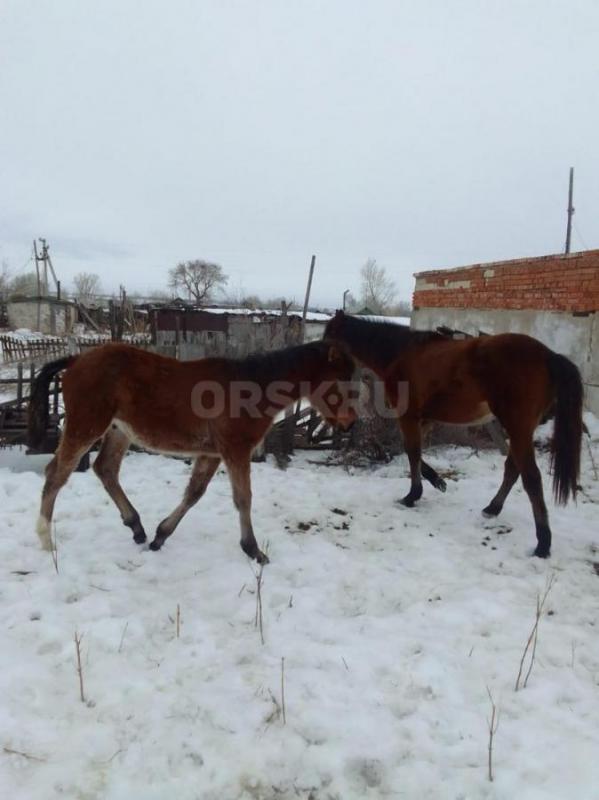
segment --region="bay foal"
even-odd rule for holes
[[[532,506],[537,536],[536,556],[546,557],[550,554],[551,534],[540,474],[535,458],[533,434],[540,421],[551,411],[555,416],[552,453],[554,499],[563,504],[576,495],[580,464],[583,388],[579,371],[572,362],[535,339],[521,334],[504,334],[456,341],[434,332],[419,332],[397,324],[362,320],[339,311],[326,327],[325,334],[346,344],[355,359],[370,368],[384,381],[386,396],[396,411],[410,465],[411,487],[401,503],[411,507],[422,495],[422,476],[441,489],[437,473],[422,460],[422,425],[432,421],[457,424],[478,424],[496,416],[509,436],[509,448],[500,489],[483,511],[486,516],[498,516],[512,487],[520,476]]]
[[[36,379],[31,396],[29,424],[30,442],[33,447],[43,439],[48,421],[48,389],[53,376],[64,369],[62,380],[65,411],[65,425],[57,452],[47,467],[37,531],[44,548],[51,549],[51,523],[56,497],[83,456],[99,438],[103,440],[93,468],[120,512],[124,524],[132,529],[135,542],[141,544],[147,539],[138,513],[119,484],[119,468],[131,441],[149,450],[192,457],[196,460],[182,501],[158,526],[150,548],[158,551],[186,513],[202,496],[222,460],[228,471],[235,505],[239,513],[242,550],[261,564],[269,560],[259,549],[251,525],[250,457],[282,409],[304,397],[330,422],[347,428],[356,417],[345,393],[354,371],[353,361],[344,348],[327,342],[317,342],[242,359],[208,358],[184,363],[123,344],[107,344],[45,365]]]

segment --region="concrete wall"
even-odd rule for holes
[[[518,310],[439,307],[414,309],[412,316],[411,327],[418,330],[433,330],[440,326],[446,326],[473,336],[511,332],[528,334],[538,339],[554,350],[567,356],[580,368],[585,386],[586,406],[599,416],[599,313],[577,314],[537,310]]]
[[[155,334],[157,349],[161,352],[187,360],[213,356],[222,356],[239,358],[255,352],[265,352],[278,349],[298,343],[301,330],[299,317],[282,317],[258,318],[250,316],[236,316],[230,315],[227,319],[226,330],[190,330],[177,332],[173,330],[163,331],[158,329]]]
[[[76,320],[76,310],[72,304],[49,299],[10,300],[7,304],[8,327],[13,330],[24,328],[39,332],[44,334],[61,336],[70,333]]]
[[[319,340],[321,340],[323,336],[326,322],[306,320],[305,329],[305,342],[309,342]]]

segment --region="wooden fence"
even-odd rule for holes
[[[54,356],[58,357],[67,353],[71,350],[82,350],[108,343],[111,338],[102,336],[92,337],[47,337],[36,339],[24,339],[8,334],[0,336],[0,346],[5,364],[14,364],[20,362],[27,362],[46,361]],[[150,343],[150,335],[137,335],[125,339],[126,343],[141,347],[147,347]]]
[[[9,389],[15,396],[8,400],[0,401],[0,447],[8,445],[27,444],[27,411],[32,385],[37,372],[46,362],[67,353],[72,349],[83,350],[106,343],[109,339],[102,337],[90,337],[50,338],[23,340],[9,335],[0,337],[5,366],[11,367],[8,371],[12,376],[0,376],[0,389]],[[299,412],[291,414],[272,428],[255,457],[259,461],[268,453],[273,454],[279,466],[285,468],[295,448],[304,449],[321,449],[340,448],[347,437],[332,430],[315,411],[305,407]],[[49,423],[45,438],[39,452],[53,453],[58,443],[63,416],[61,397],[60,375],[55,377],[49,391]],[[127,342],[142,347],[150,347],[149,336],[127,337]],[[85,458],[80,466],[85,469],[90,458]],[[166,348],[154,347],[158,352]]]
[[[59,355],[66,352],[68,346],[61,338],[47,338],[36,340],[29,340],[21,339],[8,335],[0,336],[0,342],[4,363],[11,363],[28,360],[33,360],[39,357],[45,358],[50,355]]]

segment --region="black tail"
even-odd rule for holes
[[[570,496],[575,499],[580,469],[581,444],[583,428],[582,412],[583,402],[583,386],[579,370],[567,357],[552,352],[549,357],[548,367],[556,398],[556,406],[552,452],[553,488],[555,501],[565,506]]]
[[[49,420],[49,408],[48,397],[50,384],[55,375],[72,364],[77,356],[68,356],[44,365],[34,380],[29,402],[28,423],[28,444],[31,449],[36,450],[40,448],[45,438]]]

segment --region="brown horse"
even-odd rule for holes
[[[317,342],[241,359],[209,358],[185,363],[122,344],[107,344],[77,356],[62,358],[43,367],[34,384],[30,405],[29,430],[33,448],[44,438],[48,417],[48,388],[53,376],[64,369],[63,390],[66,424],[56,454],[47,467],[37,530],[44,548],[51,549],[50,527],[56,496],[85,453],[101,438],[102,443],[93,468],[121,513],[123,523],[132,529],[136,544],[147,540],[139,515],[121,488],[118,478],[120,464],[131,442],[153,451],[195,457],[192,474],[181,504],[159,524],[150,548],[158,551],[188,510],[201,498],[222,459],[227,468],[241,527],[241,547],[247,555],[263,564],[269,560],[259,549],[251,525],[250,457],[281,410],[304,396],[330,423],[348,427],[356,416],[346,394],[354,369],[353,361],[344,348],[325,342]]]
[[[433,421],[458,424],[478,424],[496,416],[508,435],[510,445],[500,489],[483,511],[486,516],[497,516],[519,475],[532,505],[537,537],[536,556],[546,557],[550,554],[551,535],[540,473],[535,460],[533,433],[540,421],[550,412],[556,413],[552,447],[553,487],[556,501],[563,504],[576,495],[580,464],[583,389],[579,371],[572,362],[533,338],[518,334],[507,334],[462,340],[454,340],[434,332],[416,332],[405,326],[361,320],[338,311],[325,330],[325,335],[345,343],[356,360],[369,367],[384,381],[387,399],[396,410],[410,464],[411,489],[401,502],[410,507],[422,496],[422,475],[439,488],[439,475],[421,459],[423,424]]]

